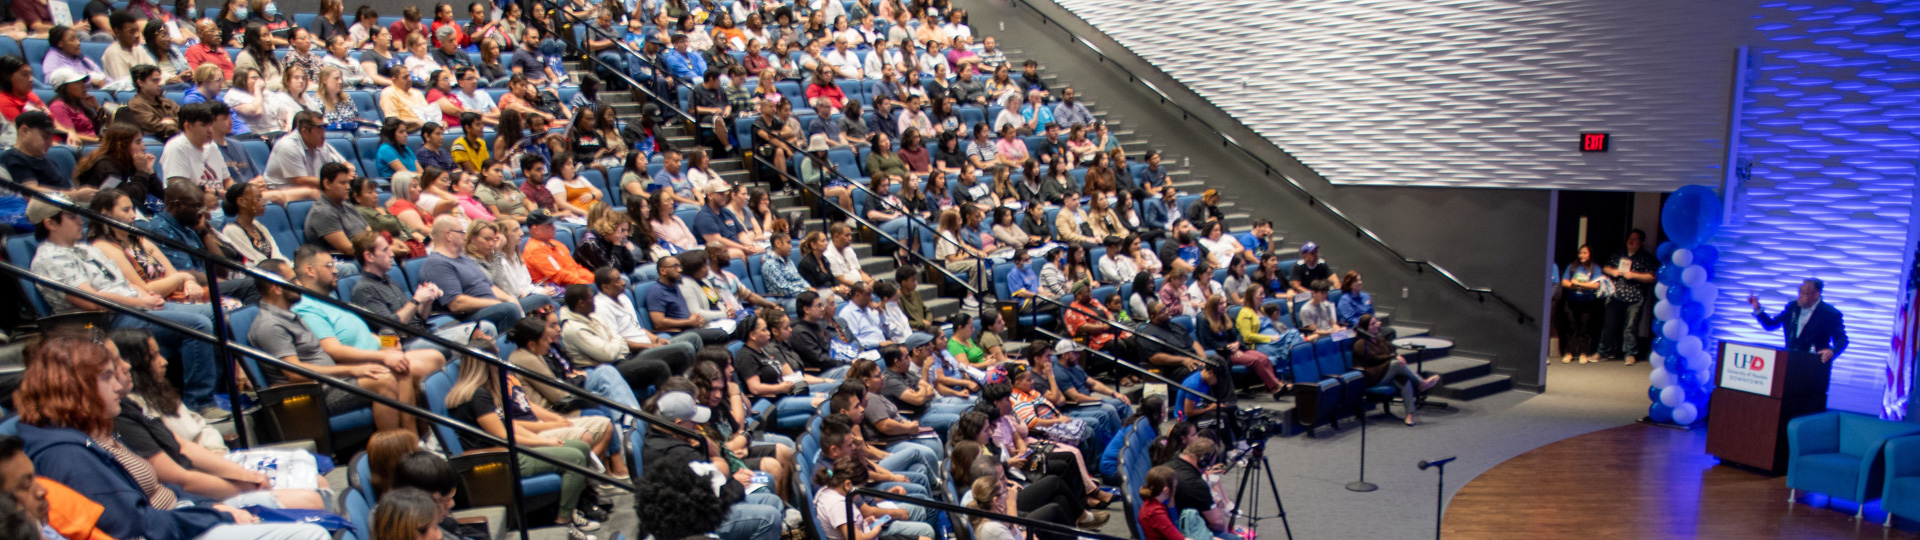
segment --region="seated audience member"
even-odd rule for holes
[[[1161,367],[1169,377],[1177,380],[1184,379],[1191,373],[1199,370],[1206,365],[1206,353],[1187,331],[1174,324],[1169,310],[1158,299],[1147,299],[1148,317],[1147,323],[1136,328],[1137,335],[1143,338],[1135,340],[1135,361],[1145,366]]]
[[[801,278],[816,291],[837,298],[850,293],[849,286],[839,283],[831,272],[832,265],[827,259],[826,253],[829,243],[825,235],[817,231],[808,233],[800,240],[796,268]]]
[[[1355,322],[1358,336],[1353,345],[1354,365],[1362,371],[1364,378],[1360,383],[1366,387],[1384,384],[1399,386],[1401,395],[1405,403],[1415,403],[1416,392],[1423,392],[1438,384],[1440,379],[1437,374],[1423,378],[1397,354],[1397,350],[1384,334],[1382,321],[1369,314],[1360,316]],[[1405,423],[1410,426],[1415,424],[1411,407],[1406,410]]]
[[[407,67],[402,65],[391,68],[391,84],[380,92],[378,100],[380,109],[384,117],[390,120],[397,120],[409,129],[417,129],[431,120],[438,119],[439,109],[427,102],[425,95],[414,87]]]
[[[103,297],[115,303],[147,310],[147,314],[202,332],[212,332],[211,304],[188,305],[167,302],[158,295],[135,286],[124,277],[116,264],[91,244],[82,243],[85,218],[65,213],[50,204],[35,199],[28,202],[27,217],[36,225],[35,236],[40,242],[30,266],[34,273]],[[216,420],[227,418],[230,414],[216,406],[213,397],[218,369],[211,344],[129,315],[115,315],[112,325],[117,328],[139,328],[152,330],[168,356],[182,359],[184,400],[189,408]],[[39,290],[55,315],[83,312],[106,312],[106,307],[39,285]]]
[[[82,156],[74,167],[73,187],[77,190],[100,187],[111,181],[118,184],[114,188],[141,202],[137,207],[144,207],[148,199],[163,197],[165,185],[155,172],[157,157],[147,151],[139,129],[129,124],[109,124],[102,131],[102,142],[98,150]],[[21,162],[37,168],[32,159]]]
[[[639,404],[632,387],[613,364],[575,367],[567,352],[561,350],[561,320],[552,308],[544,308],[522,319],[506,333],[508,340],[517,346],[507,360],[531,372],[569,382],[605,399],[638,410]],[[536,392],[526,396],[533,405],[560,411],[571,411],[599,406],[577,398],[567,390],[535,380],[529,383]],[[631,421],[625,414],[614,410],[605,410],[624,427]]]
[[[708,319],[697,313],[693,312],[682,288],[683,269],[695,254],[703,261],[705,252],[686,252],[678,256],[661,259],[655,266],[659,276],[659,286],[653,288],[645,300],[651,324],[656,330],[664,332],[693,332],[701,335],[704,342],[718,343],[725,340],[728,333],[721,329],[708,327]]]
[[[1195,201],[1184,209],[1182,217],[1192,223],[1197,224],[1224,219],[1224,214],[1218,207],[1221,197],[1217,189],[1208,189]]]
[[[866,283],[856,282],[851,285],[847,303],[841,307],[836,315],[843,328],[862,350],[874,350],[895,343],[885,337],[889,334],[886,320],[871,290]]]
[[[1336,304],[1338,321],[1341,326],[1354,326],[1360,316],[1375,314],[1371,295],[1363,290],[1361,274],[1356,271],[1347,271],[1340,281],[1340,289],[1344,292],[1341,298]],[[1389,342],[1393,339],[1389,335]]]
[[[1103,350],[1117,338],[1128,336],[1127,332],[1122,329],[1113,327],[1107,321],[1114,320],[1114,314],[1103,304],[1095,300],[1091,293],[1091,285],[1086,281],[1076,281],[1070,287],[1073,297],[1072,305],[1065,310],[1065,320],[1070,336],[1085,340],[1088,347],[1097,350]]]
[[[87,240],[118,268],[121,274],[136,287],[180,303],[204,303],[208,301],[207,291],[198,280],[205,278],[176,268],[151,238],[136,235],[102,224],[96,224],[88,230]],[[131,198],[117,189],[108,189],[95,194],[88,209],[105,215],[122,224],[134,225],[134,213]],[[183,182],[174,185],[175,191],[193,191],[191,205],[197,207],[198,201],[197,187]]]
[[[724,460],[713,459],[713,454],[699,450],[693,444],[696,440],[668,431],[655,429],[646,436],[642,450],[642,461],[650,467],[663,466],[685,469],[690,468],[703,478],[696,485],[709,486],[709,480],[720,478],[718,492],[721,503],[727,507],[724,520],[711,533],[725,540],[775,540],[780,538],[784,504],[777,496],[765,491],[745,492],[743,480],[751,480],[751,472],[742,468],[736,469]],[[683,428],[698,430],[713,417],[713,410],[698,404],[692,393],[700,390],[687,380],[677,378],[668,382],[681,390],[669,390],[657,395],[646,404],[646,411],[659,414]]]
[[[891,281],[877,281],[872,288],[873,294],[872,303],[881,311],[883,336],[884,341],[903,342],[914,330],[910,320],[899,306],[900,288]]]
[[[119,414],[112,420],[114,433],[131,453],[150,465],[162,483],[177,486],[188,495],[225,500],[237,500],[269,508],[326,510],[321,494],[312,489],[274,489],[269,476],[263,472],[249,469],[227,459],[225,452],[215,452],[173,432],[161,417],[130,398],[131,385],[123,378],[119,393]],[[156,374],[164,379],[165,361],[147,331],[124,329],[114,333],[112,341],[121,358],[129,362],[129,371],[150,373],[144,377],[150,379]],[[317,487],[327,487],[323,477]]]
[[[43,341],[26,360],[27,368],[13,401],[20,413],[19,433],[27,456],[44,477],[69,487],[101,506],[97,525],[100,532],[120,538],[157,538],[196,537],[216,539],[268,537],[309,540],[325,540],[332,537],[323,529],[312,524],[255,524],[255,515],[235,507],[253,505],[280,506],[273,496],[248,494],[218,502],[188,495],[160,482],[152,464],[138,457],[114,435],[114,418],[120,414],[121,395],[129,384],[121,371],[113,344],[85,334],[56,336]]]
[[[929,540],[933,534],[934,528],[925,522],[910,520],[912,510],[901,508],[886,508],[873,506],[863,502],[855,503],[852,516],[847,515],[847,500],[852,489],[863,487],[869,480],[868,466],[860,460],[850,457],[842,457],[832,463],[831,467],[815,474],[814,483],[820,487],[813,497],[816,518],[821,520],[821,527],[826,533],[826,540],[872,540],[885,536],[901,540]],[[868,518],[866,512],[889,518],[885,523]],[[895,494],[905,494],[905,490],[895,487]],[[908,516],[894,517],[894,511]]]
[[[1216,507],[1207,473],[1213,469],[1201,470],[1200,464],[1213,458],[1216,451],[1215,441],[1207,437],[1193,437],[1176,457],[1163,466],[1173,471],[1175,479],[1171,497],[1174,507],[1181,509],[1181,516],[1175,520],[1179,521],[1191,512],[1203,519],[1208,529],[1216,536],[1226,533],[1226,512],[1224,504]]]
[[[483,173],[481,184],[475,190],[475,198],[485,205],[488,211],[498,218],[511,220],[516,226],[526,220],[530,214],[528,197],[514,185],[509,174],[510,167],[507,163],[492,159],[487,159],[482,164]]]
[[[709,270],[702,278],[708,287],[713,289],[734,308],[742,312],[737,318],[742,319],[764,310],[778,309],[778,305],[758,295],[735,274],[728,269],[733,261],[725,248],[718,246],[708,246],[706,250]]]
[[[578,263],[565,245],[554,238],[556,232],[555,217],[543,211],[537,211],[530,214],[527,223],[531,236],[521,255],[534,282],[561,286],[593,283],[592,271]]]
[[[1027,357],[1034,362],[1031,369],[1018,364],[1008,364],[1005,370],[1013,388],[1012,397],[1015,414],[1028,429],[1046,435],[1049,440],[1079,448],[1082,456],[1091,453],[1088,449],[1103,449],[1113,426],[1107,422],[1117,423],[1118,419],[1108,419],[1103,416],[1095,416],[1093,420],[1065,415],[1047,395],[1058,393],[1055,388],[1049,387],[1044,394],[1035,380],[1041,378],[1052,381],[1050,352],[1054,349],[1052,344],[1042,340],[1028,345]]]
[[[1325,260],[1320,257],[1318,243],[1310,241],[1302,245],[1300,251],[1301,257],[1291,270],[1288,279],[1293,295],[1305,295],[1311,292],[1311,285],[1316,281],[1323,280],[1327,281],[1329,289],[1341,286],[1337,276],[1333,275]]]
[[[1117,421],[1133,416],[1132,400],[1120,393],[1117,389],[1089,376],[1084,367],[1089,353],[1084,346],[1069,340],[1063,340],[1056,343],[1051,355],[1053,360],[1048,374],[1050,379],[1037,382],[1036,386],[1044,385],[1049,391],[1049,399],[1054,399],[1053,392],[1059,393],[1056,403],[1069,407],[1067,413],[1071,416],[1086,418],[1097,412],[1105,418],[1112,418],[1116,433],[1123,425]]]
[[[123,120],[137,127],[144,133],[155,137],[160,140],[169,140],[180,133],[182,125],[179,118],[181,106],[164,96],[164,83],[161,72],[151,65],[134,65],[130,71],[134,84],[135,94],[125,107],[129,111]]]
[[[640,248],[631,241],[633,227],[631,217],[626,213],[616,211],[605,203],[598,203],[589,211],[588,226],[579,242],[578,248],[572,252],[572,260],[583,268],[594,269],[609,267],[624,275],[632,275],[642,263],[635,253]]]
[[[742,347],[733,357],[734,370],[742,375],[742,389],[748,398],[773,400],[774,417],[785,427],[804,425],[817,409],[819,399],[808,398],[807,393],[816,387],[823,392],[837,387],[840,381],[830,378],[807,375],[801,372],[798,356],[776,339],[775,318],[782,324],[786,323],[785,313],[769,311],[758,314],[744,323],[748,325]]]
[[[1147,201],[1146,207],[1142,220],[1141,227],[1142,231],[1159,230],[1163,231],[1171,229],[1174,222],[1179,216],[1177,205],[1178,194],[1176,190],[1162,189],[1158,198]]]
[[[226,454],[228,448],[221,433],[204,417],[186,407],[177,388],[167,377],[168,360],[162,355],[152,332],[142,329],[125,328],[113,331],[111,337],[124,358],[128,360],[132,387],[125,398],[143,415],[161,423],[185,445],[191,444],[218,454]]]
[[[1226,359],[1233,364],[1246,367],[1264,383],[1266,391],[1276,395],[1276,399],[1283,394],[1285,386],[1276,375],[1271,358],[1258,350],[1246,348],[1237,326],[1228,315],[1230,307],[1221,294],[1211,294],[1204,302],[1201,317],[1194,317],[1195,331],[1201,346]]]
[[[1096,478],[1092,476],[1078,447],[1065,444],[1048,444],[1043,447],[1037,445],[1048,440],[1023,427],[1015,408],[1012,385],[1006,380],[990,380],[981,390],[980,404],[973,411],[987,414],[986,433],[981,436],[1000,449],[999,455],[1009,466],[1025,468],[1030,460],[1042,460],[1049,475],[1059,475],[1082,494],[1084,508],[1098,508],[1107,506],[1114,498],[1100,489]],[[1082,519],[1101,517],[1097,513],[1089,512]],[[1005,379],[998,376],[989,379]]]
[[[434,222],[432,230],[433,246],[419,272],[419,278],[425,282],[431,282],[443,292],[433,307],[446,310],[462,321],[486,320],[493,323],[497,328],[513,324],[527,313],[552,303],[547,296],[535,293],[517,297],[509,294],[494,284],[478,262],[464,255],[463,248],[467,246],[466,231],[460,229],[453,217],[443,216]]]
[[[348,200],[352,187],[352,171],[343,163],[328,163],[320,169],[321,196],[312,207],[303,228],[309,244],[339,254],[352,254],[351,237],[369,229],[368,223],[357,210],[349,207]]]
[[[255,282],[261,291],[261,311],[248,333],[249,341],[264,351],[289,363],[333,377],[339,377],[365,389],[404,403],[412,403],[417,391],[410,379],[424,378],[423,374],[439,368],[433,361],[439,357],[438,352],[420,357],[419,364],[405,353],[382,354],[379,360],[340,365],[329,353],[320,336],[314,333],[306,322],[309,318],[292,311],[306,296],[296,289],[265,280]],[[374,404],[375,424],[382,429],[414,429],[414,418],[384,405],[327,385],[323,392],[330,410],[347,411]],[[286,382],[308,380],[302,375],[285,373],[274,367],[262,365],[261,369],[268,380],[262,383],[269,386]],[[298,282],[300,274],[292,266],[269,260],[260,268],[280,275],[290,283]],[[310,258],[320,256],[317,252],[310,255],[306,267],[316,266]],[[399,372],[390,366],[404,366],[409,372]]]
[[[975,338],[974,319],[970,314],[963,312],[953,316],[949,320],[953,325],[953,334],[945,343],[943,350],[956,361],[964,362],[969,366],[977,368],[990,367],[992,362],[986,351]],[[938,328],[932,328],[933,333],[938,333]]]
[[[320,171],[327,163],[345,163],[351,172],[353,166],[324,140],[326,129],[319,114],[309,111],[301,111],[293,115],[293,130],[274,144],[264,171],[271,200],[283,203],[300,200],[309,200],[318,196]]]
[[[834,357],[830,349],[831,341],[839,332],[834,323],[830,299],[814,291],[808,290],[797,295],[795,302],[800,314],[791,336],[785,341],[799,356],[804,369],[821,370],[831,373],[847,366],[847,361]]]
[[[843,223],[836,223],[829,228],[831,244],[824,252],[826,261],[834,278],[842,285],[851,285],[856,282],[870,283],[875,280],[865,272],[858,256],[852,245],[853,236],[851,227]]]
[[[882,385],[881,393],[901,408],[918,412],[923,424],[943,433],[960,415],[973,407],[976,401],[969,397],[951,396],[938,392],[941,370],[931,364],[940,347],[932,334],[916,332],[907,338],[898,351],[902,358],[889,358],[884,348],[881,356],[887,366]],[[915,365],[923,375],[916,375],[909,372]]]
[[[746,469],[765,473],[771,478],[766,487],[784,500],[791,495],[786,487],[791,480],[790,473],[796,444],[786,436],[770,433],[755,433],[748,429],[749,405],[736,384],[729,357],[724,347],[715,346],[702,349],[689,371],[687,379],[702,394],[697,403],[715,410],[715,414],[702,427],[710,445],[718,445],[721,457],[735,470]],[[787,511],[783,501],[782,514]]]
[[[373,528],[368,532],[372,538],[382,540],[395,539],[432,538],[441,537],[442,533],[439,528],[440,505],[425,491],[410,487],[393,490],[381,497],[372,510],[370,519]]]
[[[899,489],[912,496],[926,497],[933,487],[931,475],[938,471],[938,454],[924,445],[912,444],[896,445],[887,450],[868,444],[855,419],[864,415],[866,408],[864,387],[860,382],[848,381],[830,397],[829,415],[820,424],[822,450],[814,466],[816,472],[839,458],[852,457],[865,462],[871,473],[868,487],[889,490]]]
[[[221,241],[241,255],[241,262],[254,267],[267,260],[275,259],[291,262],[281,251],[275,240],[265,225],[257,220],[265,211],[266,202],[261,193],[261,187],[255,183],[232,184],[226,191],[224,213],[233,219],[221,230]]]
[[[508,435],[505,414],[513,414],[514,437],[520,444],[535,447],[530,450],[553,460],[587,468],[598,446],[604,445],[610,429],[606,417],[580,417],[580,424],[518,398],[523,390],[515,378],[504,384],[497,380],[498,371],[485,362],[469,360],[461,362],[459,376],[444,398],[449,416],[504,440]],[[579,509],[583,491],[588,489],[585,476],[533,457],[522,457],[516,465],[523,476],[558,472],[562,477],[558,515],[553,523],[566,526],[575,534],[599,530],[601,523],[587,518]],[[462,446],[472,449],[496,447],[494,442],[458,431]],[[619,465],[609,465],[609,473]]]
[[[578,172],[579,163],[574,154],[567,152],[558,152],[553,155],[551,167],[552,176],[543,183],[544,187],[553,197],[557,209],[556,214],[584,219],[593,205],[607,200],[606,195]]]
[[[395,196],[394,202],[386,206],[381,205],[378,181],[361,176],[353,178],[348,187],[350,195],[348,201],[351,206],[369,226],[369,230],[377,234],[388,237],[395,257],[412,258],[416,256],[416,247],[419,254],[424,254],[426,243],[429,239],[425,225],[416,229],[408,222],[409,218],[417,221],[418,213],[416,209],[398,204],[405,199]],[[404,175],[393,180],[393,186],[399,194],[411,191],[412,180]],[[405,217],[394,214],[388,206],[401,207],[409,211]]]
[[[95,144],[99,142],[99,129],[110,123],[110,113],[102,107],[98,99],[88,93],[88,76],[68,68],[62,68],[49,76],[55,93],[47,111],[54,117],[57,131],[56,140],[66,144],[76,146]]]
[[[1311,327],[1322,330],[1337,331],[1347,328],[1339,320],[1336,307],[1328,298],[1330,286],[1327,280],[1317,280],[1309,283],[1310,299],[1297,309],[1296,317],[1302,327]]]
[[[440,518],[436,524],[441,531],[443,540],[487,540],[486,532],[459,534],[451,531],[462,530],[460,522],[450,515],[461,480],[459,475],[445,458],[428,451],[418,450],[417,439],[403,439],[399,442],[414,441],[413,446],[395,445],[396,453],[406,452],[389,459],[389,490],[381,490],[376,486],[378,496],[384,501],[387,491],[416,490],[425,493],[436,506]],[[410,534],[419,534],[419,526],[415,525],[411,528],[395,531]],[[371,442],[368,449],[369,461],[373,461],[373,452]]]
[[[1175,470],[1168,466],[1155,466],[1150,470],[1138,494],[1142,501],[1139,520],[1146,540],[1187,540],[1185,534],[1176,526],[1170,514],[1177,482]]]
[[[617,304],[609,304],[603,308],[597,305],[598,293],[593,285],[573,285],[567,287],[561,319],[563,323],[561,336],[567,356],[583,366],[614,365],[633,389],[652,389],[677,372],[667,360],[678,360],[684,365],[683,348],[664,343],[631,343],[595,316],[599,309],[615,310],[624,306]],[[656,353],[628,355],[630,352],[655,348],[662,349]]]
[[[389,240],[384,236],[368,231],[353,236],[352,241],[354,259],[360,266],[361,278],[349,293],[352,303],[384,317],[397,320],[418,333],[430,331],[426,323],[434,302],[443,292],[431,282],[421,284],[410,294],[403,289],[404,285],[391,281],[388,274],[395,262]]]
[[[872,360],[860,359],[854,362],[847,375],[847,381],[864,384],[866,393],[863,403],[865,410],[862,420],[862,427],[867,439],[877,443],[907,442],[920,443],[931,451],[939,445],[935,430],[916,421],[907,418],[897,403],[884,395],[887,379],[879,365]],[[890,366],[903,364],[906,356],[905,350],[896,345],[888,345],[880,357]],[[948,413],[944,415],[931,415],[944,426],[958,419],[956,414]],[[935,437],[929,442],[921,436]],[[925,391],[932,394],[930,385]],[[902,445],[892,444],[896,448]]]
[[[718,245],[726,248],[731,256],[737,258],[744,258],[748,255],[762,252],[763,248],[756,244],[746,242],[742,240],[751,240],[743,235],[743,228],[738,217],[728,207],[733,196],[731,186],[724,180],[716,179],[706,184],[706,202],[700,211],[696,214],[693,225],[693,232],[707,245]]]
[[[909,326],[916,331],[923,331],[930,327],[932,322],[931,313],[918,293],[919,277],[919,267],[912,265],[905,265],[895,269],[895,277],[900,293],[898,304],[899,309],[906,315]]]
[[[62,175],[48,156],[59,132],[51,117],[43,111],[26,111],[15,117],[14,123],[17,130],[16,145],[0,154],[0,167],[4,167],[14,181],[36,188],[60,192],[74,199],[83,200],[93,192],[95,188],[85,187],[75,188],[72,174]]]
[[[1270,252],[1273,233],[1272,221],[1268,219],[1255,219],[1250,231],[1237,235],[1237,239],[1243,247],[1249,251],[1251,256],[1256,260]]]
[[[549,298],[560,296],[564,289],[550,285],[534,284],[525,264],[521,260],[518,252],[505,246],[519,245],[523,236],[518,224],[510,220],[502,219],[492,222],[477,222],[467,228],[465,255],[479,263],[492,284],[514,299],[521,299],[538,293]]]
[[[629,295],[630,283],[626,275],[608,271],[604,268],[595,272],[596,306],[592,316],[604,324],[626,342],[627,348],[641,357],[665,362],[673,373],[683,373],[697,350],[704,346],[702,334],[697,332],[684,332],[671,338],[649,331],[640,324],[640,314]]]

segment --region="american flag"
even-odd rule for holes
[[[1883,396],[1883,418],[1894,420],[1904,419],[1908,402],[1916,350],[1920,343],[1920,314],[1915,313],[1920,293],[1920,257],[1911,257],[1910,266],[1901,296],[1897,314],[1895,331],[1891,343],[1892,348],[1885,367],[1885,384]]]

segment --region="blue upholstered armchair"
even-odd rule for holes
[[[1885,446],[1885,473],[1881,505],[1888,513],[1886,524],[1892,527],[1895,515],[1903,516],[1909,519],[1920,519],[1920,437],[1900,437],[1888,441]]]
[[[1789,455],[1787,485],[1790,490],[1806,490],[1857,503],[1863,509],[1856,512],[1856,517],[1863,515],[1865,505],[1881,493],[1883,480],[1883,449],[1887,441],[1901,436],[1920,433],[1920,424],[1887,421],[1863,415],[1839,412],[1827,412],[1793,419],[1788,425]]]

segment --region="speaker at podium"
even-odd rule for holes
[[[1724,461],[1777,475],[1785,473],[1789,447],[1786,435],[1787,424],[1791,419],[1825,410],[1831,368],[1817,353],[1785,351],[1774,347],[1722,341],[1719,348],[1715,382],[1717,389],[1711,399],[1712,418],[1708,427],[1707,452]]]

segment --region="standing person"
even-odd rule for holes
[[[1816,278],[1807,278],[1800,285],[1796,301],[1788,305],[1777,316],[1769,316],[1763,311],[1757,296],[1749,295],[1748,301],[1756,318],[1764,328],[1771,331],[1786,325],[1785,346],[1788,351],[1817,353],[1830,370],[1831,361],[1847,347],[1848,343],[1842,314],[1838,309],[1823,301],[1824,282]]]
[[[1646,315],[1656,272],[1661,264],[1654,256],[1644,250],[1645,232],[1635,228],[1627,235],[1625,246],[1608,259],[1602,270],[1612,281],[1613,293],[1607,300],[1605,322],[1598,347],[1598,355],[1603,359],[1624,359],[1626,365],[1634,365],[1642,352],[1638,332]]]
[[[1581,364],[1597,362],[1594,348],[1596,335],[1604,315],[1606,290],[1611,282],[1604,281],[1602,271],[1592,258],[1590,246],[1583,245],[1578,248],[1576,260],[1568,264],[1562,273],[1560,284],[1564,292],[1562,305],[1568,322],[1562,341],[1563,363],[1569,363],[1577,359]]]

